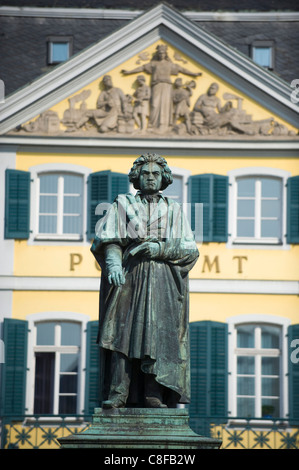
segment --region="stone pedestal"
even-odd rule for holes
[[[221,441],[217,439],[202,437],[193,432],[189,426],[189,415],[187,409],[155,408],[123,408],[108,410],[96,408],[91,426],[84,432],[57,439],[63,448],[91,448],[114,449],[216,449],[220,447]]]

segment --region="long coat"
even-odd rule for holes
[[[188,273],[195,263],[199,255],[190,227],[178,204],[174,201],[161,195],[157,204],[150,204],[138,194],[119,195],[99,224],[91,250],[102,268],[98,341],[101,348],[112,351],[117,351],[132,359],[140,359],[142,372],[154,374],[157,382],[179,395],[177,402],[188,403],[190,398],[189,337],[188,333],[189,315],[189,300]],[[104,251],[107,244],[117,245],[120,249],[121,261],[126,282],[120,287],[108,284]],[[153,241],[159,244],[161,254],[155,259],[134,256],[134,248],[146,241]],[[152,213],[148,211],[154,206]]]

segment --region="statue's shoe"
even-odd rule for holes
[[[167,405],[162,403],[161,400],[155,397],[146,397],[146,406],[150,408],[167,408]]]
[[[125,402],[122,400],[118,398],[114,398],[116,399],[107,400],[102,402],[102,408],[106,409],[117,408],[121,408],[125,407]]]

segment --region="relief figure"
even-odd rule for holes
[[[111,77],[107,75],[104,76],[102,81],[104,89],[99,95],[96,106],[97,110],[87,110],[82,118],[78,121],[76,125],[78,129],[84,125],[90,120],[94,121],[100,133],[104,133],[117,129],[118,117],[126,113],[126,106],[127,100],[122,90],[119,88],[113,86]]]
[[[172,62],[167,53],[167,45],[158,45],[155,53],[151,61],[136,68],[130,71],[126,70],[122,70],[122,74],[126,75],[144,72],[151,75],[151,107],[148,125],[148,129],[158,130],[161,132],[166,132],[173,123],[173,112],[172,89],[171,75],[178,75],[178,73],[196,77],[201,75],[201,73],[194,73],[179,65]]]

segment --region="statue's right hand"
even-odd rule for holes
[[[125,277],[122,270],[120,269],[116,269],[114,270],[108,274],[108,280],[109,284],[112,284],[116,286],[120,286],[124,284],[125,282]]]

